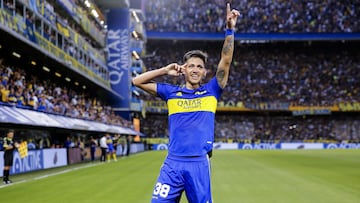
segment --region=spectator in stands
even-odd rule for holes
[[[18,107],[22,107],[26,105],[24,96],[23,95],[23,89],[19,87],[18,88],[15,94],[16,100],[16,104]]]
[[[47,112],[47,107],[46,102],[45,95],[42,95],[41,97],[39,106],[37,107],[37,111],[43,112]]]
[[[17,99],[14,88],[11,88],[8,96],[8,100],[7,98],[8,103],[14,106],[16,105],[17,101]]]
[[[8,101],[8,97],[10,93],[10,90],[2,84],[0,84],[0,85],[1,101],[5,103],[9,102]]]
[[[9,80],[13,73],[11,68],[10,67],[6,67],[5,71],[1,74],[1,81],[4,86],[7,86]]]

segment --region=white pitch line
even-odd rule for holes
[[[97,164],[92,163],[91,164],[85,165],[83,166],[70,169],[66,169],[66,170],[54,173],[52,173],[41,176],[28,179],[26,179],[16,182],[10,184],[6,184],[0,185],[0,189],[6,187],[13,185],[14,185],[18,184],[23,183],[34,180],[37,180],[50,177],[53,176],[58,175],[69,172],[85,168],[96,166],[103,163],[95,163]]]
[[[58,175],[69,172],[76,170],[82,169],[84,168],[96,166],[101,164],[105,164],[104,162],[101,162],[97,163],[91,163],[83,166],[70,169],[67,169],[59,172],[47,174],[42,176],[32,178],[28,179],[26,179],[9,184],[6,184],[0,185],[0,189],[6,187],[13,185],[14,185],[30,181],[37,180],[53,176]],[[144,153],[136,153],[131,155],[133,156],[131,157],[135,156],[139,156],[143,154]],[[128,158],[127,156],[123,156],[118,159],[121,159]]]

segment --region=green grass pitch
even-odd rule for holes
[[[222,151],[215,151],[212,160],[212,176],[213,198],[215,203],[360,203],[360,150],[317,150],[259,151],[226,150]],[[0,196],[1,202],[22,203],[68,203],[72,202],[81,203],[143,203],[150,202],[151,194],[161,165],[166,155],[166,151],[152,151],[133,155],[128,158],[120,158],[117,162],[103,163],[87,163],[11,176],[15,183],[7,186],[0,185]],[[181,203],[188,202],[183,197]]]

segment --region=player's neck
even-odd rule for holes
[[[187,82],[185,85],[186,88],[191,90],[198,89],[200,87],[200,83],[194,84],[190,84],[192,83]]]

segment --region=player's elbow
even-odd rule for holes
[[[139,79],[139,78],[136,77],[132,79],[132,84],[137,87],[140,87],[142,83],[141,82]]]

